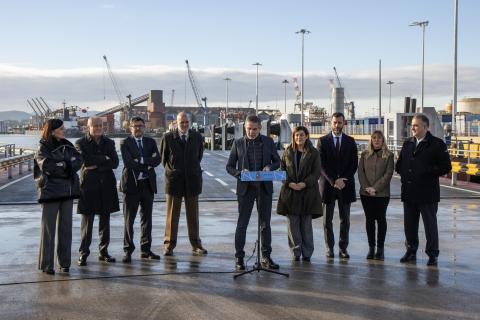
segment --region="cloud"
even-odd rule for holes
[[[0,64],[0,92],[2,99],[0,110],[30,110],[25,99],[42,96],[52,105],[59,105],[65,99],[69,104],[101,110],[112,106],[118,101],[106,69],[97,68],[46,69],[4,64]],[[184,68],[173,67],[162,65],[133,65],[113,70],[124,96],[130,93],[135,97],[146,93],[152,89],[164,89],[164,99],[169,106],[171,97],[171,89],[175,90],[174,105],[195,105],[194,96]],[[206,69],[193,69],[200,92],[201,97],[208,97],[209,106],[225,106],[226,88],[224,78],[228,75],[232,80],[229,84],[229,106],[247,106],[250,100],[255,101],[255,92],[256,70],[252,68],[244,70],[238,69],[204,68]],[[348,99],[356,102],[360,112],[373,112],[371,107],[378,107],[378,70],[369,69],[339,73]],[[406,66],[406,67],[383,69],[382,76],[383,109],[388,105],[388,87],[385,83],[389,80],[393,81],[392,90],[392,105],[394,110],[400,110],[405,96],[420,97],[421,71],[419,66]],[[301,78],[297,72],[267,72],[259,69],[259,101],[260,107],[271,106],[283,109],[284,101],[284,79],[291,81],[287,86],[287,100],[290,110],[295,98],[292,77]],[[427,65],[425,71],[425,105],[442,106],[452,98],[452,68],[448,65]],[[305,73],[305,101],[312,101],[320,106],[329,107],[330,100],[329,81],[334,76],[329,72],[322,71],[314,72],[310,71]],[[480,96],[480,66],[459,66],[459,97],[468,96]]]

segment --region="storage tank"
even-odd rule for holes
[[[344,113],[344,100],[345,102],[344,93],[344,88],[342,87],[335,87],[337,88],[332,88],[332,114],[336,112],[339,112]]]
[[[457,104],[457,112],[460,113],[462,112],[465,113],[480,114],[480,98],[463,98],[465,99],[460,99]]]

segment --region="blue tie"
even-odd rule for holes
[[[141,158],[142,157],[144,157],[143,147],[142,146],[142,142],[141,140],[137,140],[137,144],[140,151]]]

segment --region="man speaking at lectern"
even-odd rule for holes
[[[257,210],[259,215],[261,236],[261,251],[262,257],[261,261],[262,267],[269,269],[279,269],[278,264],[274,263],[270,256],[271,252],[271,231],[270,224],[272,203],[273,185],[272,181],[258,182],[245,182],[240,180],[241,171],[264,171],[277,170],[280,165],[280,159],[273,141],[270,137],[260,135],[261,121],[256,115],[250,115],[246,118],[245,125],[245,136],[234,141],[226,168],[227,172],[237,179],[237,193],[239,213],[235,235],[235,246],[236,270],[240,271],[245,270],[244,258],[245,254],[244,249],[247,229],[255,200],[257,205]]]

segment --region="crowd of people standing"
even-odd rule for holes
[[[418,248],[418,230],[420,214],[423,219],[427,241],[425,251],[429,257],[428,266],[437,266],[439,251],[438,229],[436,216],[440,199],[439,177],[448,173],[451,169],[449,154],[444,142],[430,133],[428,116],[417,114],[412,118],[412,137],[405,140],[395,165],[393,152],[388,149],[384,134],[380,130],[372,133],[366,150],[358,157],[357,145],[354,138],[344,133],[345,118],[342,113],[333,113],[331,123],[331,132],[320,138],[316,146],[312,143],[308,129],[303,126],[293,128],[291,142],[280,157],[273,139],[260,134],[261,120],[252,114],[245,120],[245,136],[234,141],[226,167],[227,172],[237,180],[238,218],[235,233],[235,267],[237,271],[245,270],[245,251],[246,233],[255,202],[260,222],[261,264],[263,268],[278,269],[279,265],[272,260],[271,221],[273,185],[271,181],[241,181],[242,171],[285,171],[286,179],[283,183],[276,208],[277,213],[287,217],[288,235],[287,240],[294,261],[310,261],[314,251],[312,219],[323,217],[324,236],[327,259],[335,259],[335,238],[333,228],[334,211],[337,203],[340,223],[338,254],[340,259],[349,259],[350,207],[357,199],[355,176],[358,170],[359,194],[365,217],[365,227],[368,240],[367,259],[384,260],[387,228],[387,211],[390,198],[390,184],[394,170],[401,176],[401,199],[403,203],[406,252],[399,262],[406,263],[415,261]],[[98,215],[99,237],[98,260],[107,263],[115,263],[116,259],[109,254],[110,232],[110,214],[120,210],[117,182],[114,171],[120,164],[114,141],[104,135],[102,118],[93,117],[88,120],[88,132],[73,145],[65,137],[63,122],[58,119],[49,119],[45,125],[35,158],[34,175],[39,202],[42,210],[40,249],[38,268],[48,274],[55,274],[55,255],[59,272],[69,272],[71,261],[73,200],[78,198],[77,213],[81,215],[79,257],[77,264],[82,267],[87,265],[92,240],[94,219]],[[130,135],[121,141],[120,148],[123,165],[119,190],[123,195],[123,263],[130,263],[135,249],[134,236],[134,224],[138,211],[140,216],[140,259],[160,260],[160,255],[152,252],[152,215],[154,195],[157,191],[156,167],[162,164],[165,169],[166,218],[163,248],[163,256],[172,256],[177,243],[178,227],[182,201],[185,205],[188,234],[193,255],[204,255],[208,254],[200,238],[198,197],[202,192],[202,162],[204,143],[202,135],[191,128],[189,116],[183,112],[177,114],[177,127],[164,135],[158,148],[155,140],[145,135],[145,120],[134,116],[130,121]]]

